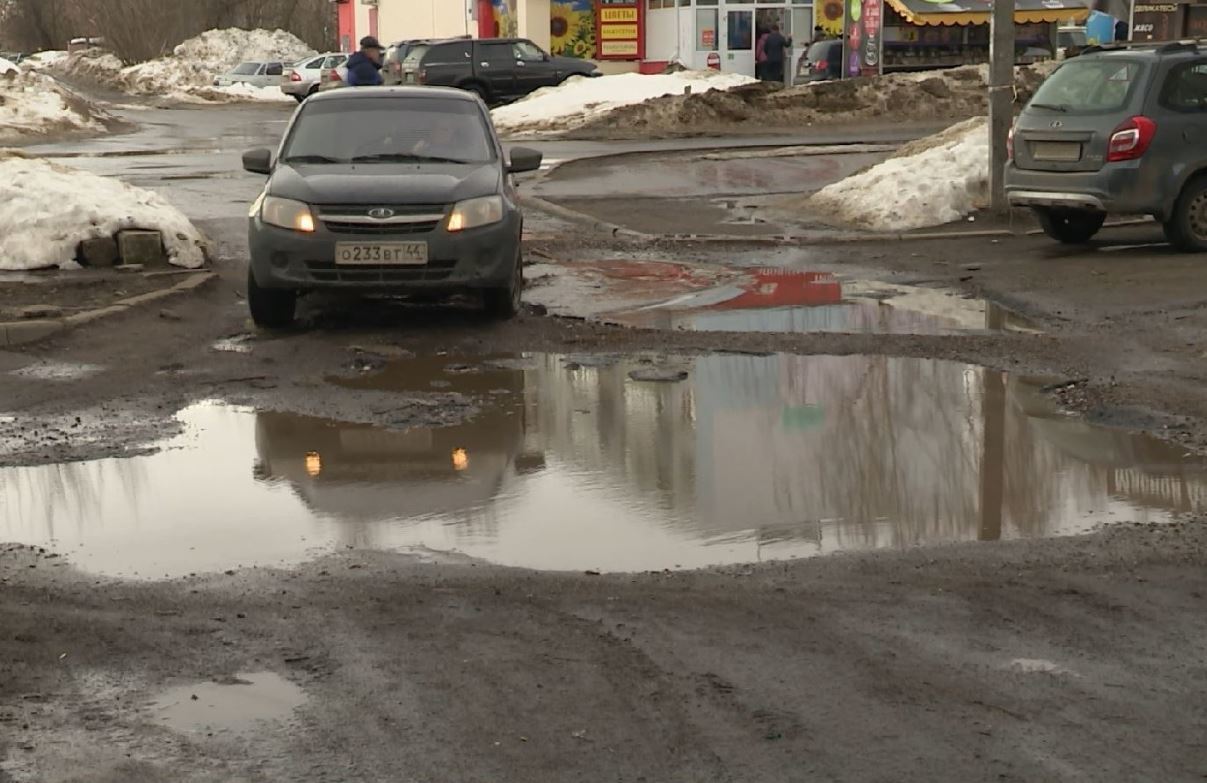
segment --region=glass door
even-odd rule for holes
[[[723,70],[755,76],[755,61],[754,10],[729,10],[726,14],[726,52]]]

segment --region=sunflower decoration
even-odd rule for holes
[[[594,21],[591,3],[580,0],[556,0],[551,4],[550,15],[550,47],[553,52],[564,56],[589,57],[594,55]]]

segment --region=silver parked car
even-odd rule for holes
[[[343,65],[350,55],[346,53],[325,53],[299,62],[285,69],[280,86],[283,93],[291,96],[300,102],[310,95],[319,91],[321,78],[325,70],[337,68]]]
[[[1207,52],[1191,41],[1149,45],[1110,45],[1091,48],[1067,61],[1043,83],[1019,116],[1011,135],[1011,159],[1006,172],[1006,190],[1010,204],[1032,208],[1048,236],[1065,243],[1085,243],[1098,232],[1108,214],[1151,215],[1163,224],[1168,240],[1182,251],[1207,252]]]
[[[238,84],[246,84],[258,87],[271,87],[279,85],[286,64],[279,61],[251,61],[241,63],[229,72],[214,78],[213,87],[223,87]]]

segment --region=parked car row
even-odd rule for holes
[[[491,105],[513,101],[544,87],[555,86],[574,76],[594,77],[601,74],[591,61],[551,55],[529,40],[517,38],[475,40],[464,37],[444,40],[411,40],[398,42],[387,48],[383,58],[383,81],[386,86],[411,85],[454,87],[474,93]],[[291,64],[276,62],[245,62],[214,81],[215,87],[243,83],[259,86],[279,85],[281,91],[300,102],[319,92],[346,86],[348,53],[328,52]]]

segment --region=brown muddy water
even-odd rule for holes
[[[1028,380],[957,363],[903,358],[723,355],[649,358],[537,355],[486,358],[438,357],[398,361],[340,384],[408,398],[461,394],[477,403],[479,413],[463,424],[394,430],[204,402],[179,412],[185,431],[148,456],[0,470],[0,540],[47,546],[90,572],[155,579],[245,566],[290,565],[341,548],[454,552],[496,563],[540,569],[634,571],[805,557],[849,550],[898,549],[949,542],[1069,535],[1119,521],[1162,522],[1205,506],[1207,463],[1161,441],[1094,426],[1056,412]],[[688,372],[679,382],[636,382],[630,374],[653,369]]]

